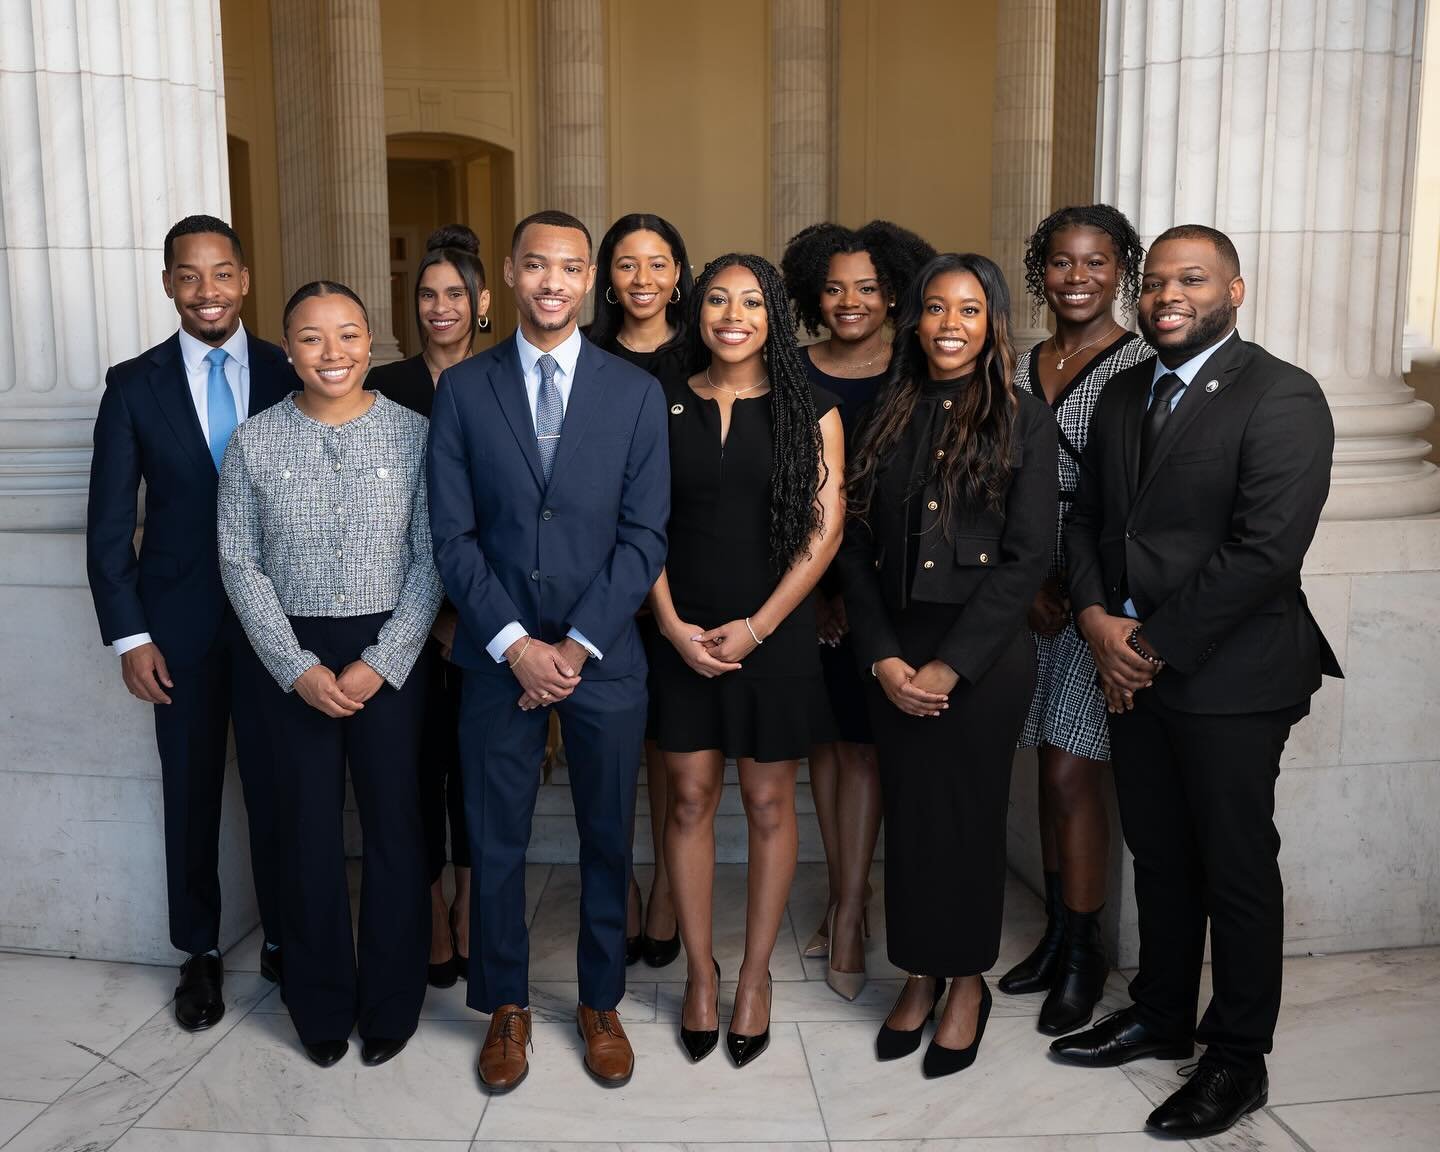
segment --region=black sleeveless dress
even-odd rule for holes
[[[780,580],[770,565],[769,534],[773,442],[770,396],[734,401],[726,442],[721,445],[719,403],[699,396],[684,382],[666,382],[673,491],[666,575],[679,619],[702,630],[756,614]],[[658,744],[663,751],[683,753],[719,748],[729,757],[751,757],[762,763],[806,757],[811,744],[835,738],[820,667],[813,591],[744,662],[742,669],[707,680],[693,671],[670,643],[662,641],[653,655],[651,672]],[[813,388],[817,420],[837,406],[834,396]]]

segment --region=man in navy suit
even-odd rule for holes
[[[180,331],[159,345],[109,370],[95,425],[87,520],[87,569],[102,636],[117,652],[125,685],[135,697],[153,705],[163,784],[170,938],[176,948],[187,953],[175,999],[176,1020],[188,1030],[207,1029],[223,1016],[218,840],[228,732],[232,716],[249,820],[254,879],[266,938],[260,969],[271,980],[279,980],[278,921],[272,878],[270,760],[254,709],[254,678],[264,675],[228,604],[219,576],[216,527],[218,466],[231,433],[240,421],[279,401],[298,385],[281,349],[246,333],[239,311],[250,284],[240,241],[231,226],[211,216],[190,216],[173,226],[165,238],[163,284],[180,317]],[[146,482],[144,534],[138,557],[134,545],[138,486]]]
[[[595,277],[589,233],[577,218],[549,210],[520,221],[503,269],[520,314],[518,335],[444,372],[433,406],[429,453],[430,514],[437,565],[460,618],[452,658],[465,669],[460,737],[472,865],[472,936],[468,1004],[493,1016],[477,1065],[481,1081],[492,1093],[511,1089],[526,1075],[530,1025],[524,871],[550,709],[558,712],[566,745],[581,848],[578,1026],[586,1045],[585,1066],[602,1085],[624,1084],[633,1072],[633,1054],[615,1011],[625,989],[624,940],[632,816],[646,709],[645,660],[633,617],[663,567],[669,506],[669,469],[664,398],[655,378],[594,346],[577,330],[576,318]]]

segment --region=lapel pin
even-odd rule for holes
[[[1218,381],[1213,379],[1205,385],[1205,391],[1208,393],[1213,393],[1218,389],[1219,385]]]
[[[683,413],[684,409],[684,405],[680,403],[676,403],[670,407],[670,413],[677,416]]]

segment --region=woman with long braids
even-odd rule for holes
[[[714,826],[727,755],[736,758],[749,832],[746,943],[726,1045],[737,1067],[750,1062],[769,1046],[770,963],[798,857],[795,794],[798,762],[814,741],[830,737],[816,642],[813,589],[838,548],[842,527],[843,431],[834,400],[813,389],[806,376],[778,271],[760,256],[729,254],[707,265],[697,285],[690,331],[695,375],[668,390],[672,491],[668,561],[651,594],[656,620],[666,641],[655,661],[658,743],[666,755],[670,789],[665,851],[689,973],[680,1019],[680,1040],[693,1061],[708,1055],[718,1042],[719,967],[712,950]]]
[[[604,235],[596,255],[595,316],[587,334],[599,347],[642,368],[671,389],[688,378],[687,312],[695,286],[683,239],[673,224],[658,215],[634,212],[618,219]],[[652,703],[647,720],[645,748],[646,776],[655,864],[648,904],[641,903],[639,887],[632,877],[627,913],[626,965],[641,959],[650,967],[665,967],[677,957],[680,943],[663,848],[667,793],[667,774],[663,755],[655,741],[656,707],[654,703],[656,676],[650,682]],[[652,664],[658,648],[665,643],[648,608],[637,617],[642,640]]]
[[[1036,1025],[1043,1034],[1060,1035],[1087,1024],[1103,991],[1109,965],[1100,937],[1099,917],[1105,900],[1109,842],[1108,816],[1102,789],[1110,750],[1106,709],[1089,647],[1076,631],[1065,590],[1064,522],[1073,498],[1092,413],[1105,385],[1117,373],[1154,354],[1147,342],[1114,320],[1117,296],[1124,314],[1134,316],[1145,252],[1130,221],[1117,209],[1101,204],[1061,209],[1043,220],[1029,239],[1025,255],[1026,280],[1034,314],[1047,305],[1054,319],[1054,335],[1034,348],[1017,366],[1016,385],[1048,403],[1060,426],[1058,461],[1059,496],[1049,572],[1028,614],[1037,656],[1037,682],[1020,745],[1038,748],[1040,826],[1047,915],[1046,931],[1032,953],[999,979],[1000,990],[1013,994],[1048,991]]]
[[[1056,424],[1043,403],[1014,388],[1008,290],[999,269],[984,256],[945,254],[925,265],[901,304],[889,376],[851,458],[846,533],[839,561],[857,654],[871,679],[870,701],[881,775],[886,841],[885,892],[889,959],[910,975],[877,1038],[877,1056],[884,1061],[913,1053],[949,982],[949,998],[922,1065],[927,1078],[957,1072],[974,1063],[992,1002],[982,976],[998,956],[1006,870],[1005,833],[1012,757],[1033,687],[1035,662],[1025,615],[1043,578],[1054,534]]]
[[[835,742],[812,745],[809,756],[809,779],[827,862],[829,893],[824,917],[803,950],[806,957],[828,957],[827,984],[845,999],[855,1000],[866,982],[864,937],[868,937],[869,874],[880,823],[880,785],[863,684],[857,671],[838,574],[832,567],[821,580],[817,600],[821,663],[837,733]],[[787,247],[780,265],[799,323],[814,336],[826,329],[829,337],[804,349],[805,365],[813,384],[837,396],[847,443],[853,442],[860,414],[871,404],[888,370],[892,350],[886,323],[917,270],[936,254],[919,235],[878,219],[856,230],[832,223],[813,224],[796,235]]]
[[[458,736],[461,670],[449,661],[458,617],[448,600],[441,606],[422,657],[428,672],[425,721],[420,752],[420,786],[430,881],[430,933],[428,983],[441,988],[453,986],[468,971],[471,856],[466,833]],[[490,298],[476,234],[464,224],[448,224],[432,232],[417,270],[414,305],[421,344],[420,354],[372,369],[364,386],[428,418],[441,372],[478,351],[477,340],[490,330]],[[454,896],[447,907],[442,876],[447,859],[447,816],[449,831],[449,859],[453,866]]]

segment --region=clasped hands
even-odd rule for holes
[[[740,669],[742,661],[758,648],[757,639],[765,639],[754,616],[749,623],[743,618],[734,620],[713,629],[705,630],[677,619],[665,632],[666,637],[679,653],[689,667],[703,677],[712,678]]]
[[[568,636],[555,645],[527,636],[514,642],[505,652],[505,658],[523,691],[517,702],[519,709],[526,711],[554,704],[570,696],[580,682],[580,672],[590,653],[580,644]]]
[[[937,660],[930,661],[917,670],[899,657],[887,657],[876,662],[873,671],[885,694],[892,704],[905,714],[918,717],[936,717],[948,708],[948,696],[958,682],[959,676],[949,665]]]
[[[1128,638],[1139,622],[1128,617],[1111,616],[1098,603],[1085,609],[1076,616],[1077,627],[1088,643],[1094,659],[1108,710],[1114,714],[1133,710],[1135,693],[1151,685],[1158,669],[1129,646]],[[1151,651],[1142,636],[1139,641],[1147,651]]]
[[[346,666],[338,676],[323,664],[314,665],[295,680],[293,688],[307,704],[330,717],[342,718],[354,715],[383,686],[384,678],[363,660],[357,659]]]

